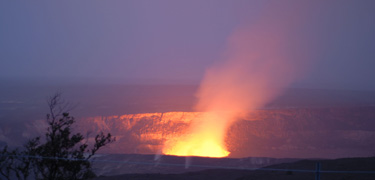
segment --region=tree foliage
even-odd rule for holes
[[[72,126],[75,122],[75,119],[66,112],[66,104],[62,103],[60,99],[61,95],[57,93],[49,99],[48,104],[49,108],[49,112],[46,119],[48,124],[47,132],[45,134],[45,138],[42,142],[40,136],[29,140],[24,146],[23,151],[17,150],[9,151],[6,146],[1,152],[0,161],[0,175],[9,180],[12,176],[21,179],[33,178],[34,179],[46,179],[50,180],[57,179],[87,179],[96,175],[92,172],[92,163],[89,161],[98,150],[106,145],[115,141],[115,138],[110,133],[106,134],[102,132],[95,136],[95,142],[91,148],[81,133],[72,133]]]

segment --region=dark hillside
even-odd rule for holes
[[[266,167],[261,170],[252,171],[233,169],[215,169],[179,174],[128,174],[115,176],[101,177],[95,178],[95,180],[118,180],[122,179],[137,180],[143,180],[147,179],[158,180],[164,179],[183,180],[204,180],[208,179],[223,180],[274,180],[300,180],[302,179],[307,180],[315,178],[315,172],[300,172],[290,169],[307,170],[315,171],[316,162],[321,162],[321,171],[370,171],[373,173],[335,173],[331,172],[321,173],[321,180],[375,180],[375,157],[370,158],[350,158],[331,160],[303,160],[292,163],[285,163]],[[276,171],[277,168],[281,171]]]

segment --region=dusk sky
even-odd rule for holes
[[[305,74],[294,83],[316,88],[335,88],[375,90],[375,1],[371,0],[348,1],[344,0],[297,3],[306,5],[308,10],[302,11],[295,1],[228,1],[210,0],[176,1],[172,0],[144,1],[0,1],[0,78],[5,79],[13,78],[22,79],[90,79],[143,80],[155,79],[160,81],[189,82],[199,83],[208,68],[222,59],[227,47],[228,39],[235,30],[245,26],[251,29],[265,19],[275,19],[262,24],[272,23],[280,18],[280,24],[289,24],[286,16],[299,17],[303,23],[290,27],[291,39],[285,43],[285,47],[293,47],[296,52],[309,51],[309,56],[301,61],[309,61]]]

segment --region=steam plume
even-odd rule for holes
[[[261,107],[278,95],[305,70],[305,59],[307,52],[303,50],[303,45],[297,49],[293,49],[299,41],[297,37],[293,34],[293,29],[297,27],[301,22],[302,18],[293,13],[284,13],[287,12],[294,12],[294,6],[289,6],[285,5],[280,7],[275,5],[269,7],[268,13],[264,14],[257,24],[252,26],[238,28],[229,38],[227,51],[224,53],[223,60],[207,70],[203,80],[197,93],[199,101],[195,107],[195,111],[207,112],[205,116],[194,120],[191,125],[189,135],[184,137],[180,137],[177,142],[167,142],[163,150],[166,154],[220,157],[227,156],[229,153],[225,145],[225,138],[228,128],[236,119],[252,110]],[[302,11],[303,6],[297,7]]]

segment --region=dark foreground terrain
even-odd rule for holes
[[[97,155],[94,160],[93,169],[96,175],[113,176],[123,174],[152,174],[156,173],[165,174],[179,174],[219,168],[244,169],[255,169],[276,164],[295,162],[301,159],[287,158],[252,157],[240,158],[220,158],[198,157],[184,157],[164,155],[126,154],[110,154],[108,155]]]
[[[369,158],[349,158],[330,160],[303,160],[290,163],[286,163],[268,166],[257,170],[226,169],[212,169],[194,172],[190,172],[178,174],[162,174],[158,173],[146,174],[126,174],[114,176],[102,176],[94,179],[97,180],[121,180],[119,179],[144,180],[148,179],[157,180],[165,179],[180,180],[247,180],[292,180],[309,179],[313,180],[315,177],[316,162],[320,162],[321,166],[321,180],[375,180],[375,157],[371,157]]]

